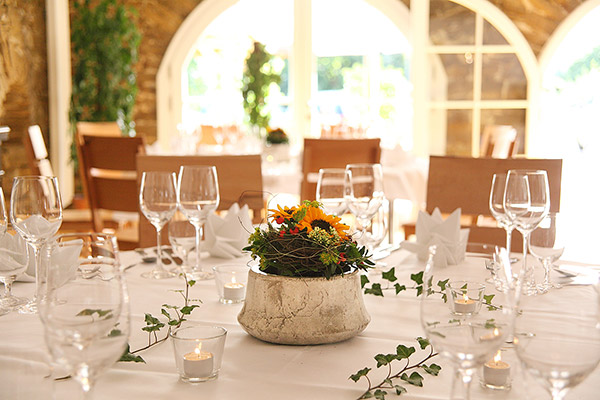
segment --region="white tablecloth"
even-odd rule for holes
[[[367,388],[364,379],[356,383],[347,378],[364,367],[374,368],[370,375],[373,382],[379,382],[385,372],[384,368],[376,369],[373,358],[377,353],[394,353],[398,343],[418,347],[413,338],[423,335],[419,320],[419,302],[412,290],[400,294],[386,293],[385,298],[365,295],[365,302],[372,321],[365,331],[356,337],[342,343],[314,346],[287,346],[264,343],[246,334],[235,319],[242,305],[224,305],[219,303],[213,281],[202,281],[192,288],[191,297],[203,299],[201,307],[193,312],[190,320],[223,326],[228,330],[222,369],[217,380],[195,385],[187,384],[178,380],[171,343],[167,342],[142,353],[147,363],[116,363],[98,382],[94,395],[95,399],[265,399],[356,399]],[[37,316],[12,313],[0,317],[0,399],[77,399],[76,383],[72,380],[56,381],[46,377],[49,373],[42,326]],[[144,313],[160,316],[160,307],[162,303],[180,304],[180,296],[169,290],[182,288],[183,280],[176,278],[158,281],[147,280],[140,277],[141,272],[152,267],[147,264],[142,264],[126,271],[131,301],[132,331],[130,342],[133,349],[142,346],[147,342],[147,334],[140,329],[144,326]],[[513,388],[507,392],[493,392],[473,382],[472,399],[550,399],[549,395],[532,379],[523,376],[513,350],[506,352],[505,360],[514,365]],[[437,377],[425,374],[424,388],[404,384],[408,391],[402,399],[448,399],[453,371],[448,362],[439,356],[433,360],[444,368]],[[388,267],[395,266],[401,282],[410,285],[409,275],[424,268],[412,253],[398,251],[386,259]],[[597,400],[600,389],[600,370],[596,369],[588,379],[567,395],[567,399]],[[461,265],[447,268],[450,276],[467,270],[472,278],[484,279],[487,271],[471,258]],[[16,283],[14,289],[16,295],[32,295],[34,283]],[[135,252],[122,253],[123,266],[139,260]],[[206,264],[224,263],[223,260],[205,259]],[[388,399],[396,398],[390,392]],[[243,264],[245,259],[236,260]]]

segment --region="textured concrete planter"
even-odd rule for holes
[[[249,273],[247,290],[245,303],[238,317],[239,324],[251,335],[261,340],[273,343],[299,345],[333,343],[348,339],[362,332],[370,322],[370,318],[364,306],[358,271],[334,277],[329,280],[322,278],[299,278],[265,274],[254,268]]]

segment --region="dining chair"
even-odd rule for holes
[[[101,122],[81,121],[76,123],[76,130],[78,135],[108,136],[122,136],[122,132],[117,122]]]
[[[517,154],[518,148],[518,137],[516,129],[512,126],[508,125],[486,125],[483,130],[480,151],[480,156],[484,157],[503,158],[513,157]]]
[[[27,135],[24,136],[24,145],[29,164],[33,174],[35,175],[50,176],[54,176],[54,174],[51,163],[48,159],[48,151],[39,125],[32,125],[28,127]]]
[[[91,209],[93,229],[97,232],[102,232],[108,230],[114,231],[121,249],[129,249],[138,247],[138,185],[135,155],[140,152],[145,152],[144,147],[145,142],[143,137],[128,137],[120,136],[120,130],[118,136],[106,134],[99,135],[89,134],[85,131],[77,131],[76,139],[79,162],[79,168],[85,195]]]
[[[548,175],[550,194],[550,212],[558,212],[560,207],[562,164],[562,159],[536,159],[514,158],[505,159],[456,157],[448,156],[430,156],[427,186],[426,211],[431,214],[436,207],[444,214],[449,214],[460,207],[462,216],[461,225],[470,229],[469,242],[493,244],[502,246],[506,246],[506,237],[504,229],[497,227],[489,209],[489,197],[491,188],[492,178],[495,173],[506,172],[510,169],[523,169],[546,170]],[[511,250],[517,252],[522,250],[522,236],[513,234],[511,245]],[[406,237],[415,233],[414,224],[406,224],[404,228]]]
[[[264,206],[261,159],[261,155],[232,155],[198,156],[162,156],[138,154],[137,161],[138,187],[143,172],[152,171],[166,171],[178,173],[181,165],[214,165],[217,170],[220,198],[219,205],[217,211],[227,210],[236,202],[241,206],[246,204],[252,212],[252,223],[260,223],[264,216]],[[139,243],[142,248],[156,245],[156,230],[140,213],[139,226]],[[168,243],[168,235],[163,235],[164,243]]]
[[[315,200],[316,194],[316,185],[318,178],[319,169],[324,168],[344,168],[347,164],[354,163],[379,163],[381,155],[380,138],[368,139],[317,139],[305,138],[302,159],[302,179],[300,192],[302,200]]]

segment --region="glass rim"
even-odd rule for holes
[[[475,281],[465,280],[453,280],[455,281],[450,281],[449,280],[445,287],[455,290],[478,290],[485,289],[486,285],[483,283]],[[461,288],[463,287],[454,287],[453,284],[463,284],[460,286],[464,286],[464,284],[467,284],[467,288],[463,289]],[[474,285],[477,287],[473,287],[469,285]]]
[[[48,180],[57,180],[57,177],[53,175],[52,176],[40,175],[23,175],[21,176],[17,176],[13,177],[13,182],[17,180],[41,180],[39,179]]]
[[[198,325],[193,325],[182,327],[172,330],[169,334],[170,337],[175,340],[188,341],[197,341],[202,340],[202,341],[220,338],[224,336],[228,333],[227,329],[221,326],[213,325],[204,325],[196,324]],[[197,337],[193,338],[183,337],[176,335],[180,332],[195,328],[208,328],[213,329],[220,332],[213,335],[202,337],[201,338]]]
[[[524,174],[522,175],[531,174],[548,174],[547,170],[537,169],[509,169],[506,173],[507,177],[508,175],[508,174],[512,172],[516,174]]]
[[[181,165],[179,168],[180,173],[184,168],[189,169],[201,169],[199,170],[206,169],[215,169],[216,171],[216,166],[214,165],[199,165],[193,164],[195,165]]]

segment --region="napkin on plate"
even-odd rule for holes
[[[402,242],[402,248],[417,253],[419,260],[426,260],[428,255],[428,248],[432,245],[436,245],[437,249],[434,259],[435,263],[442,266],[458,264],[465,258],[466,246],[468,239],[469,229],[460,229],[461,208],[456,209],[445,221],[438,208],[436,208],[430,216],[427,212],[420,211],[417,219],[416,228],[416,242],[406,241]]]
[[[205,227],[203,249],[209,252],[212,256],[222,258],[234,258],[242,256],[242,248],[248,244],[248,237],[253,231],[252,223],[250,219],[248,205],[241,207],[235,202],[230,208],[225,216],[221,217],[214,213],[209,215]]]
[[[29,270],[28,266],[28,251],[29,247],[24,239],[18,234],[13,235],[8,233],[0,234],[0,269],[4,272],[9,272],[21,269],[24,265],[26,270]],[[33,281],[34,273],[28,274],[25,270],[17,276],[17,280],[24,281]]]

